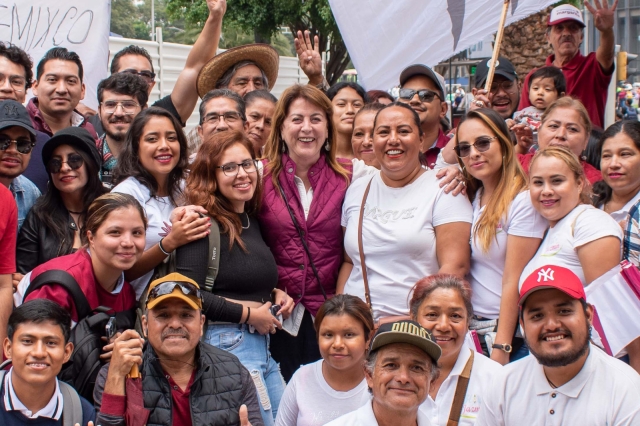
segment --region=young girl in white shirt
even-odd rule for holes
[[[296,371],[283,394],[276,419],[276,426],[321,426],[343,415],[359,408],[370,400],[370,396],[364,374],[363,364],[365,357],[368,339],[374,325],[370,310],[359,297],[342,294],[327,300],[320,308],[315,319],[315,324],[322,360],[303,366]]]

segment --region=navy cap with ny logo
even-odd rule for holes
[[[37,134],[33,126],[30,117],[25,107],[20,103],[14,100],[2,100],[0,103],[0,130],[10,127],[17,126],[24,128],[34,136]]]

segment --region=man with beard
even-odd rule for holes
[[[514,66],[507,58],[500,56],[497,61],[494,77],[489,92],[484,89],[485,84],[488,76],[490,60],[484,60],[477,64],[475,87],[472,91],[474,97],[469,106],[470,110],[487,107],[492,109],[497,112],[500,116],[506,120],[511,118],[517,109],[520,97],[518,77]]]
[[[589,425],[630,426],[640,424],[640,376],[628,365],[610,356],[589,341],[594,313],[593,307],[587,304],[583,286],[579,278],[569,269],[553,265],[546,265],[534,271],[524,282],[520,291],[520,326],[532,354],[520,361],[505,366],[483,399],[481,413],[476,420],[475,426],[526,425]]]
[[[607,98],[608,87],[614,71],[614,32],[615,12],[617,1],[610,8],[607,0],[595,0],[595,6],[591,6],[590,2],[585,1],[585,6],[593,16],[593,24],[599,32],[599,45],[596,51],[584,56],[579,52],[584,36],[584,22],[581,11],[574,6],[567,4],[561,5],[553,9],[549,15],[547,33],[546,37],[553,50],[553,54],[547,58],[545,66],[555,66],[561,69],[566,79],[567,95],[576,97],[584,104],[595,127],[604,128],[604,115]],[[533,69],[526,77],[522,89],[522,95],[518,111],[531,105],[528,96],[530,75],[537,70]]]
[[[214,426],[239,425],[263,425],[258,402],[256,389],[251,375],[233,354],[200,342],[206,318],[202,311],[203,301],[199,287],[196,282],[178,273],[172,273],[151,283],[148,290],[142,323],[143,332],[147,340],[146,344],[135,330],[126,330],[115,340],[111,361],[100,370],[94,390],[94,399],[98,414],[95,424],[105,426],[126,426],[125,414],[126,394],[125,378],[134,364],[139,364],[142,375],[142,386],[144,405],[149,412],[148,425],[182,426],[201,425]]]
[[[148,85],[141,77],[127,73],[116,73],[99,83],[97,93],[99,104],[98,116],[105,133],[97,142],[97,147],[103,159],[100,174],[102,182],[107,186],[111,187],[112,171],[117,163],[117,159],[124,147],[125,136],[133,120],[142,109],[146,108],[148,97]]]
[[[22,104],[14,100],[1,100],[0,105],[0,182],[12,192],[18,209],[18,230],[19,230],[30,209],[41,194],[36,185],[22,174],[30,163],[32,150],[36,143],[36,132],[32,125],[29,115]]]

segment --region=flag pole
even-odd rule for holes
[[[494,76],[497,59],[499,55],[502,40],[504,31],[504,27],[509,5],[511,0],[504,0],[504,2],[501,16],[498,30],[495,41],[494,48],[486,81],[485,86],[485,90],[490,91]]]

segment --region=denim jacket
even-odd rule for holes
[[[41,193],[37,186],[27,178],[21,175],[12,180],[9,188],[13,195],[17,205],[18,211],[18,232],[19,232],[26,217],[29,211],[32,207]]]

